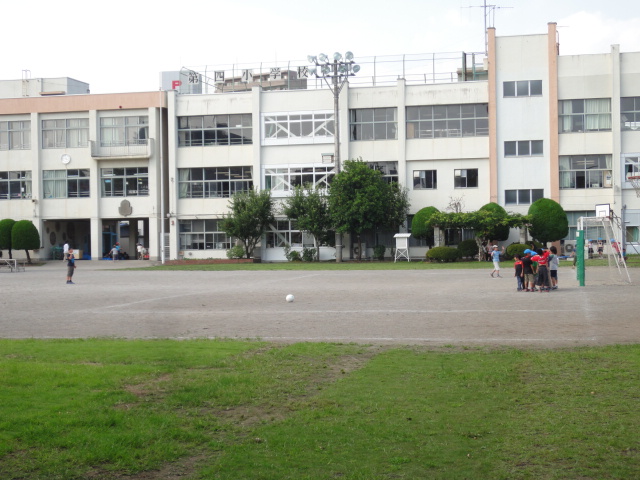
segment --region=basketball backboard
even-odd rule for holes
[[[596,217],[611,217],[611,213],[610,204],[596,204],[595,209]]]

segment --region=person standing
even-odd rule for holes
[[[119,253],[119,251],[115,244],[114,244],[110,252],[111,255],[114,262],[118,259]]]
[[[69,253],[69,245],[68,241],[66,241],[63,246],[63,261],[67,260],[67,257]]]
[[[517,291],[522,291],[524,290],[523,286],[524,282],[523,271],[523,265],[520,253],[514,256],[515,261],[514,262],[514,271],[515,269],[514,275],[517,280]]]
[[[137,256],[138,260],[143,260],[143,248],[141,244],[139,243],[138,242],[136,249],[137,247]]]
[[[497,245],[493,245],[491,255],[491,259],[493,262],[494,268],[491,273],[491,277],[494,277],[494,273],[498,278],[502,278],[500,274],[500,265],[499,263],[500,259],[500,255],[504,253],[505,247],[503,246],[501,252]]]
[[[548,267],[548,263],[550,252],[549,250],[538,249],[537,254],[532,257],[532,261],[537,262],[538,284],[541,292],[549,292],[551,288],[549,272]]]
[[[551,246],[550,249],[551,254],[549,258],[549,269],[551,284],[551,289],[556,290],[558,287],[558,278],[559,258],[557,254],[557,249],[555,246]]]
[[[525,255],[521,258],[522,264],[522,272],[524,280],[524,291],[528,292],[531,291],[535,291],[535,280],[533,268],[533,262],[531,259],[531,250],[529,249],[524,250]]]
[[[67,279],[66,283],[69,284],[75,284],[72,280],[73,275],[76,267],[75,262],[75,257],[73,253],[73,249],[69,248],[67,255]]]

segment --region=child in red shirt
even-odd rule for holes
[[[515,261],[514,262],[514,267],[515,271],[514,275],[517,280],[517,291],[523,291],[524,287],[523,264],[522,265],[521,255],[517,254],[514,257]]]
[[[538,249],[537,254],[532,257],[533,261],[538,263],[538,283],[540,287],[540,291],[543,292],[544,291],[549,292],[551,288],[550,276],[548,266],[548,258],[550,254],[550,250],[545,250],[543,254],[543,249]]]

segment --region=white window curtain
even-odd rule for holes
[[[43,182],[44,198],[67,198],[67,184],[66,179],[67,175],[65,170],[45,170],[43,173]]]
[[[190,171],[189,169],[179,169],[179,198],[187,198],[187,195],[189,187],[189,183],[188,183]]]
[[[611,130],[611,103],[610,99],[587,99],[585,102],[585,122],[586,130]]]

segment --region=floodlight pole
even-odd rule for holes
[[[334,99],[334,124],[335,128],[334,137],[334,155],[335,175],[339,174],[341,170],[340,143],[340,127],[339,104],[339,96],[342,89],[347,82],[349,76],[352,76],[359,71],[360,67],[354,63],[352,52],[346,52],[344,62],[341,54],[335,53],[333,57],[333,61],[329,61],[326,55],[321,54],[317,57],[313,56],[308,56],[308,61],[314,65],[309,71],[318,78],[322,78],[332,92]],[[336,247],[336,263],[342,262],[342,234],[337,231],[335,235]],[[328,81],[331,77],[331,83]]]

